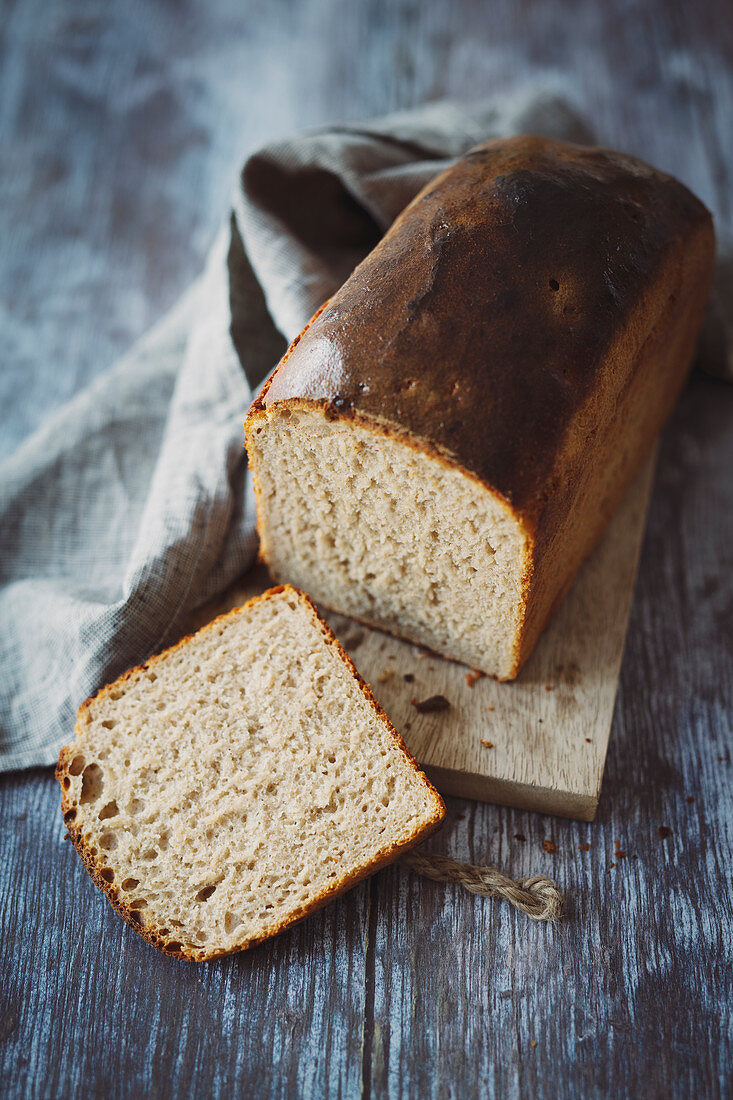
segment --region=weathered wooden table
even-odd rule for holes
[[[46,769],[1,779],[0,848],[0,1094],[38,1097],[117,1096],[712,1097],[731,1093],[732,983],[730,726],[733,712],[733,388],[696,375],[683,397],[663,442],[633,610],[599,815],[593,826],[453,799],[448,825],[434,846],[465,859],[495,862],[517,875],[544,870],[567,891],[568,917],[557,927],[534,925],[514,911],[390,868],[283,937],[250,953],[206,966],[177,963],[153,952],[112,914],[63,837],[56,786]],[[295,128],[368,116],[443,95],[488,96],[537,75],[566,82],[602,138],[676,172],[708,202],[721,225],[733,228],[733,21],[727,0],[691,5],[651,2],[399,2],[156,0],[101,5],[89,0],[7,0],[0,10],[0,283],[2,454],[7,454],[48,412],[108,365],[172,303],[198,271],[221,218],[242,152]]]

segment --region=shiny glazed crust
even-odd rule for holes
[[[285,407],[319,409],[326,418],[351,419],[456,467],[507,504],[529,538],[514,676],[638,471],[669,414],[689,371],[708,293],[714,254],[713,224],[708,210],[678,181],[622,154],[532,136],[491,141],[474,149],[429,184],[403,212],[380,243],[297,338],[250,410],[245,432]],[[256,448],[251,465],[257,490]]]
[[[190,961],[203,961],[244,950],[268,939],[302,920],[380,869],[396,860],[400,855],[428,838],[439,828],[445,816],[445,806],[441,797],[421,770],[370,689],[359,674],[350,658],[306,594],[288,585],[281,585],[270,589],[242,606],[216,618],[199,630],[200,634],[258,602],[270,599],[284,591],[295,593],[301,602],[305,603],[325,640],[334,650],[358,683],[365,697],[393,738],[396,749],[402,751],[434,801],[435,811],[429,822],[400,845],[393,845],[383,851],[371,862],[352,874],[343,876],[318,895],[307,905],[296,911],[262,936],[244,941],[231,950],[221,951],[193,950],[177,942],[172,935],[164,939],[142,926],[139,911],[128,908],[119,890],[100,876],[101,864],[87,849],[81,829],[74,824],[76,810],[68,799],[64,783],[68,766],[79,749],[77,743],[62,747],[55,772],[62,789],[61,808],[69,837],[96,886],[103,891],[113,908],[147,942],[168,955]],[[154,666],[172,652],[186,645],[196,635],[188,635],[171,647],[142,665],[129,670],[84,702],[79,710],[79,720],[95,701],[115,691],[135,674]]]

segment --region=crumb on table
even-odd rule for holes
[[[451,705],[449,701],[445,696],[438,694],[421,701],[413,697],[411,703],[419,713],[430,713],[443,711],[449,709]]]

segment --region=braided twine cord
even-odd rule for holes
[[[554,922],[561,916],[563,905],[563,896],[555,883],[541,875],[530,876],[515,881],[494,868],[487,866],[477,866],[460,862],[443,855],[410,851],[401,856],[399,863],[436,882],[461,884],[465,889],[478,895],[506,900],[533,920]]]

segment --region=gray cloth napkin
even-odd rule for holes
[[[560,98],[536,93],[470,109],[443,102],[355,127],[333,127],[269,146],[245,162],[229,220],[213,246],[204,273],[179,304],[118,365],[64,407],[0,467],[0,771],[51,763],[72,733],[77,706],[104,683],[177,638],[184,616],[220,591],[251,565],[256,552],[255,515],[246,477],[242,422],[254,392],[317,307],[335,290],[423,184],[470,146],[491,137],[528,131],[585,142],[592,137],[579,116]]]

